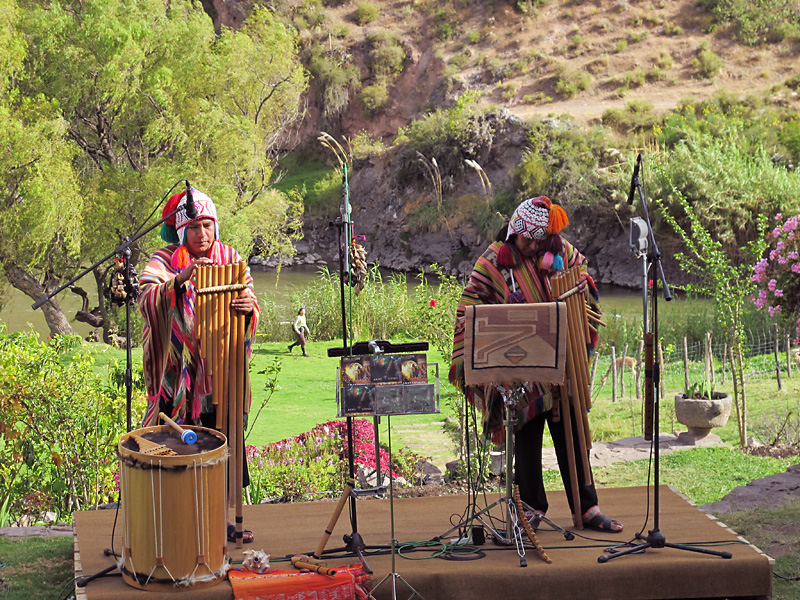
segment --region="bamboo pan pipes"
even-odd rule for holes
[[[591,481],[591,473],[587,454],[592,445],[588,419],[588,411],[591,407],[591,395],[589,389],[588,346],[590,324],[584,295],[578,292],[577,282],[581,275],[580,267],[575,267],[551,277],[551,289],[553,300],[566,303],[568,328],[567,339],[567,357],[566,382],[560,386],[560,415],[563,420],[568,452],[568,458],[570,481],[575,507],[574,522],[579,529],[584,528],[578,500],[578,478],[576,457],[574,453],[573,432],[573,424],[578,437],[578,446],[581,452],[584,481]],[[601,323],[597,315],[596,322]]]
[[[196,317],[201,357],[205,363],[207,376],[211,379],[212,399],[216,415],[216,428],[227,436],[229,453],[229,486],[230,502],[236,511],[236,547],[241,548],[243,544],[243,521],[242,498],[243,483],[244,428],[243,424],[247,382],[246,371],[248,364],[245,351],[245,316],[231,308],[231,303],[246,287],[246,263],[240,262],[234,264],[199,266],[196,270]]]

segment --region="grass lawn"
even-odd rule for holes
[[[306,432],[319,423],[337,418],[336,391],[336,376],[339,359],[327,357],[327,350],[341,344],[331,340],[330,342],[311,342],[307,344],[308,357],[303,357],[297,348],[290,354],[285,343],[269,342],[257,344],[253,352],[253,366],[251,370],[253,398],[251,413],[252,428],[248,435],[247,444],[259,445],[280,440]],[[446,399],[442,398],[440,405],[441,414],[404,415],[392,417],[393,433],[396,427],[441,421],[453,412]],[[265,398],[264,385],[268,377],[258,372],[274,360],[280,361],[279,389],[273,395],[258,417],[258,411]],[[439,354],[432,348],[427,353],[429,365],[438,362],[443,385],[442,393],[452,389],[447,382],[446,365]],[[393,443],[402,443],[402,435],[398,437]],[[386,419],[381,419],[384,433]]]
[[[34,598],[46,600],[58,600],[64,597],[69,589],[73,587],[73,537],[65,537],[13,539],[0,537],[0,598],[7,600],[29,600]]]

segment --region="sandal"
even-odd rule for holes
[[[601,513],[599,507],[595,506],[584,513],[583,517],[583,522],[585,527],[598,531],[606,533],[618,533],[622,531],[623,525],[619,522]]]
[[[227,524],[227,539],[229,542],[236,543],[236,526],[233,524]],[[254,540],[254,536],[251,530],[244,529],[242,539],[243,543],[252,543]]]
[[[527,509],[524,513],[524,517],[529,521],[532,528],[535,533],[541,525],[541,520],[545,513],[538,511],[527,511]]]

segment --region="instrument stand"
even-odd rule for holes
[[[496,542],[501,545],[508,545],[515,544],[520,560],[520,567],[527,567],[520,519],[525,517],[517,514],[517,508],[513,498],[514,429],[516,422],[518,405],[524,391],[522,385],[510,390],[502,386],[496,385],[503,398],[506,417],[504,421],[506,435],[505,446],[506,457],[505,468],[506,495],[500,498],[485,508],[460,522],[448,531],[433,540],[439,541],[446,538],[452,533],[463,528],[475,520],[479,521],[483,526],[491,532]],[[535,513],[540,520],[562,534],[568,540],[574,539],[574,534],[566,530],[547,518],[540,512],[523,503],[525,509]],[[490,511],[497,506],[504,506],[505,531],[501,531],[488,519]]]
[[[416,597],[421,600],[425,600],[423,596],[406,580],[396,571],[396,553],[397,541],[395,531],[395,525],[393,501],[393,474],[391,466],[391,417],[387,415],[387,427],[388,431],[387,438],[389,450],[389,463],[388,467],[389,479],[390,514],[391,530],[391,549],[392,565],[391,572],[386,575],[373,589],[369,597],[373,598],[372,593],[380,587],[383,583],[391,578],[392,594],[393,600],[397,600],[397,586],[398,580],[405,584],[411,592],[409,599]]]
[[[653,501],[654,513],[654,526],[647,536],[637,533],[635,537],[644,542],[637,544],[629,543],[618,546],[629,546],[622,550],[609,552],[597,558],[599,563],[605,563],[615,558],[635,553],[641,553],[650,548],[658,549],[666,547],[716,556],[728,559],[732,558],[732,553],[725,551],[716,551],[684,544],[666,542],[665,534],[659,528],[660,509],[659,472],[660,454],[659,425],[660,365],[654,360],[652,383],[654,403],[653,415],[654,491]],[[657,277],[652,275],[653,286],[651,315],[653,338],[658,344],[658,283],[660,278],[663,284],[665,301],[670,301],[672,297],[663,270],[661,255],[656,243],[648,212],[645,193],[638,175],[643,155],[639,154],[632,179],[629,203],[633,200],[633,187],[637,189],[645,217],[648,231],[649,247],[647,258],[651,270],[657,267]],[[645,319],[645,331],[647,331],[647,324]]]

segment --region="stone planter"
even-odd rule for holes
[[[721,427],[725,425],[730,415],[732,404],[731,395],[718,392],[713,392],[711,398],[688,398],[683,393],[675,395],[675,413],[677,421],[687,426],[689,435],[695,440],[706,437],[714,427]]]

